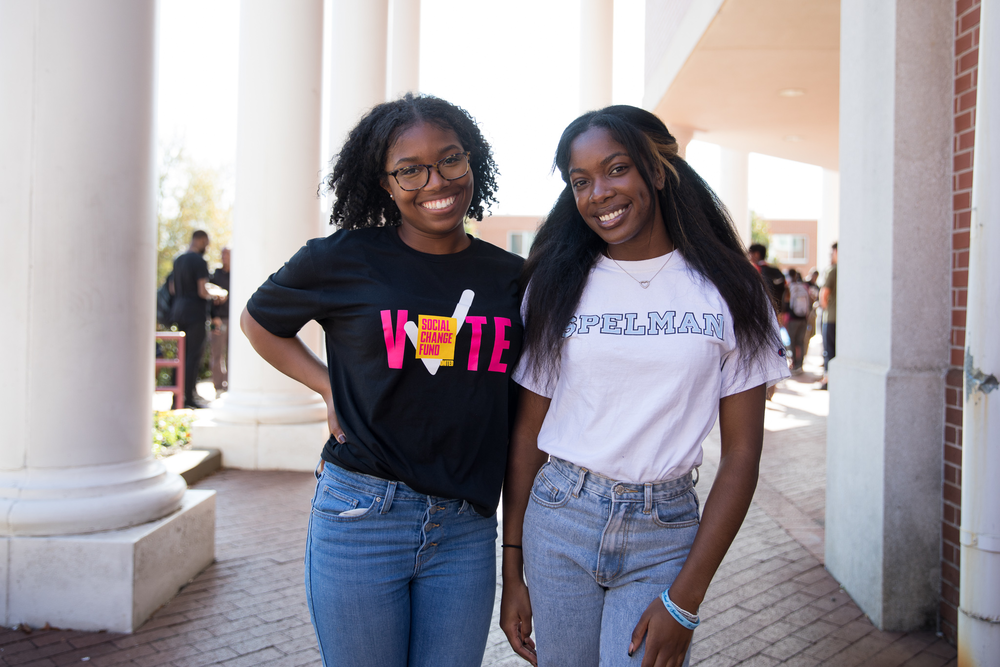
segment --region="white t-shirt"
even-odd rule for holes
[[[720,398],[763,384],[770,385],[789,375],[784,349],[777,346],[761,363],[741,364],[729,309],[714,285],[690,267],[678,250],[669,256],[619,264],[601,255],[591,273],[574,316],[565,334],[559,368],[542,378],[531,371],[531,350],[525,350],[513,377],[521,386],[552,399],[538,438],[539,449],[613,479],[637,483],[678,478],[702,463],[702,443],[717,419]],[[637,280],[651,280],[644,290]]]

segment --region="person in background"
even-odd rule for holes
[[[226,298],[217,303],[213,303],[211,310],[211,344],[212,376],[217,398],[228,388],[228,337],[229,315],[229,300]],[[222,265],[213,272],[210,279],[211,283],[228,291],[230,287],[230,248],[226,247],[221,250],[221,257]]]
[[[198,409],[207,407],[196,394],[196,386],[205,348],[209,308],[212,300],[207,287],[210,277],[207,263],[204,256],[210,242],[208,234],[202,230],[195,230],[192,235],[188,250],[177,257],[173,264],[173,302],[170,319],[185,336],[185,380],[184,384],[185,408]]]
[[[767,252],[767,247],[761,244],[752,244],[748,249],[749,256],[751,261],[764,278],[769,287],[776,314],[785,312],[784,307],[786,300],[786,280],[784,274],[777,268],[770,265],[766,262]]]
[[[810,271],[805,282],[809,290],[811,300],[813,304],[806,321],[806,331],[804,339],[804,353],[807,353],[812,338],[816,332],[816,325],[819,307],[819,299],[820,289],[817,282],[819,275],[819,270],[813,267]]]
[[[812,309],[813,303],[808,286],[802,279],[801,275],[795,268],[789,269],[788,300],[785,325],[789,335],[791,343],[792,358],[791,371],[792,375],[799,375],[803,373],[802,366],[806,350],[805,345],[807,319]]]
[[[836,308],[837,304],[836,291],[836,285],[838,253],[838,243],[833,243],[831,251],[831,266],[827,271],[820,294],[819,301],[823,310],[822,321],[822,334],[824,349],[824,374],[819,389],[824,390],[828,389],[829,362],[835,357],[836,349]]]

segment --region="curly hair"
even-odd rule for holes
[[[384,187],[386,156],[401,133],[420,122],[430,123],[442,129],[454,131],[465,150],[470,151],[470,167],[474,180],[474,193],[466,216],[481,221],[485,211],[495,201],[497,168],[490,145],[483,136],[472,116],[462,108],[434,96],[406,94],[403,98],[374,106],[350,132],[340,152],[333,162],[332,172],[324,179],[321,189],[336,195],[329,223],[341,229],[353,229],[382,226],[398,226],[401,221],[400,212]]]
[[[584,114],[569,125],[560,137],[554,164],[567,184],[537,233],[522,273],[521,290],[528,288],[523,348],[532,348],[536,372],[554,367],[560,356],[563,334],[580,300],[593,265],[607,245],[587,225],[579,213],[568,173],[573,141],[591,128],[603,128],[629,153],[649,191],[657,196],[668,236],[695,271],[717,288],[732,314],[737,344],[745,353],[745,364],[759,363],[765,353],[780,346],[772,320],[772,304],[764,281],[750,262],[725,207],[704,180],[677,153],[677,142],[660,119],[651,113],[633,106],[617,105]],[[662,189],[656,189],[653,178],[660,168],[667,174]]]

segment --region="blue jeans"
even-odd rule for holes
[[[699,526],[698,500],[690,473],[678,479],[642,484],[618,482],[554,457],[537,473],[525,515],[522,541],[526,582],[529,588],[539,667],[639,666],[644,653],[645,641],[630,659],[627,653],[633,630],[646,608],[674,581],[686,559]]]
[[[825,321],[822,325],[822,336],[824,348],[824,373],[828,372],[829,368],[829,362],[836,356],[836,322],[825,323]]]
[[[326,462],[319,478],[312,506],[305,557],[305,581],[309,608],[325,667],[418,667],[433,666],[480,667],[483,658],[496,591],[496,516],[482,517],[465,501],[422,495],[404,484],[348,471]]]

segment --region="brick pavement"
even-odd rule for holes
[[[956,665],[954,648],[931,632],[891,633],[877,631],[822,566],[825,477],[825,426],[827,394],[811,389],[818,372],[815,339],[805,375],[784,383],[768,407],[760,484],[748,517],[713,583],[701,611],[704,622],[695,635],[691,665],[710,667],[790,665],[794,666],[935,667]],[[217,560],[132,635],[42,629],[31,631],[0,629],[0,665],[39,667],[76,664],[177,667],[275,665],[320,665],[305,600],[302,579],[304,536],[314,481],[310,473],[222,471],[194,485],[217,490]],[[483,667],[512,667],[526,664],[515,656],[494,622]],[[718,435],[714,431],[708,440],[698,488],[704,500],[718,465]]]

